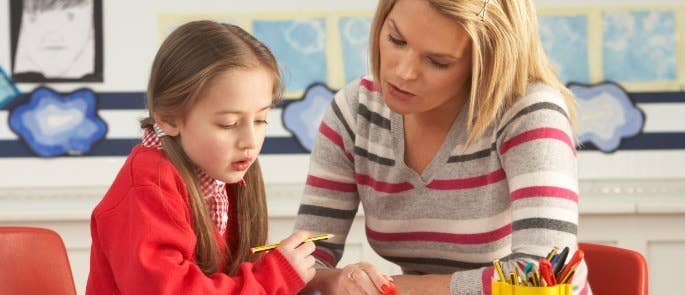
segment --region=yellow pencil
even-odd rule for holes
[[[277,248],[280,244],[281,243],[271,243],[273,244],[269,244],[260,246],[253,247],[249,250],[252,254]],[[315,241],[328,239],[334,237],[334,235],[332,234],[318,234],[320,235],[315,235],[308,238],[306,241]]]
[[[495,259],[493,262],[493,264],[497,273],[499,277],[499,281],[502,282],[506,282],[506,278],[502,269],[499,259]]]

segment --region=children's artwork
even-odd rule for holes
[[[13,82],[9,77],[2,67],[0,67],[0,109],[1,109],[10,102],[20,93],[16,86]]]
[[[326,27],[323,17],[304,20],[256,20],[252,23],[253,33],[255,37],[265,43],[272,51],[282,67],[287,92],[303,92],[307,86],[315,82],[328,82],[327,76],[328,72],[326,54]]]
[[[343,65],[345,77],[345,83],[348,83],[370,72],[368,63],[369,57],[368,53],[369,49],[369,36],[370,32],[371,18],[367,17],[344,17],[340,19],[339,28],[342,50]]]
[[[588,31],[587,16],[583,15],[542,15],[538,18],[540,23],[539,32],[545,51],[562,81],[566,83],[571,81],[583,83],[590,83],[590,72],[588,60]]]
[[[604,79],[609,80],[623,82],[677,81],[677,46],[676,19],[674,11],[609,11],[602,14],[603,33],[603,43],[602,50]]]
[[[107,132],[107,124],[98,116],[96,107],[97,99],[92,90],[86,89],[77,90],[63,97],[49,88],[41,87],[34,90],[31,94],[29,103],[16,106],[10,111],[9,118],[10,129],[23,140],[36,155],[43,157],[51,157],[63,155],[83,155],[89,152],[94,143],[104,138]]]
[[[302,99],[288,103],[284,108],[282,115],[285,128],[291,132],[297,139],[300,144],[309,152],[312,150],[315,138],[318,133],[318,128],[326,111],[334,98],[335,92],[326,87],[324,84],[316,84],[311,85],[306,91]]]
[[[103,82],[102,17],[102,0],[47,1],[35,0],[11,0],[10,4],[12,63],[12,77],[15,82],[71,82],[75,81],[94,82]]]
[[[592,144],[603,152],[613,152],[620,148],[622,139],[633,137],[641,133],[645,123],[645,115],[635,104],[621,87],[613,83],[609,82],[592,86],[576,84],[569,85],[569,89],[574,93],[577,98],[578,104],[579,142]]]

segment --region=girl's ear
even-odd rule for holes
[[[157,115],[154,115],[155,122],[164,132],[166,134],[173,137],[178,136],[180,132],[178,125],[179,127],[179,125],[176,119],[177,118],[163,118]]]

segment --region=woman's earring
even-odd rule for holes
[[[159,127],[157,123],[154,123],[153,125],[153,129],[157,137],[160,138],[164,136],[167,136],[167,134]]]

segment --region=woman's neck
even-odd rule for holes
[[[460,95],[439,106],[430,110],[424,112],[418,113],[407,114],[403,116],[405,131],[409,126],[409,129],[414,129],[423,130],[429,132],[447,133],[450,129],[453,123],[461,111],[465,104],[466,99],[464,95]],[[431,126],[427,130],[425,126]]]

